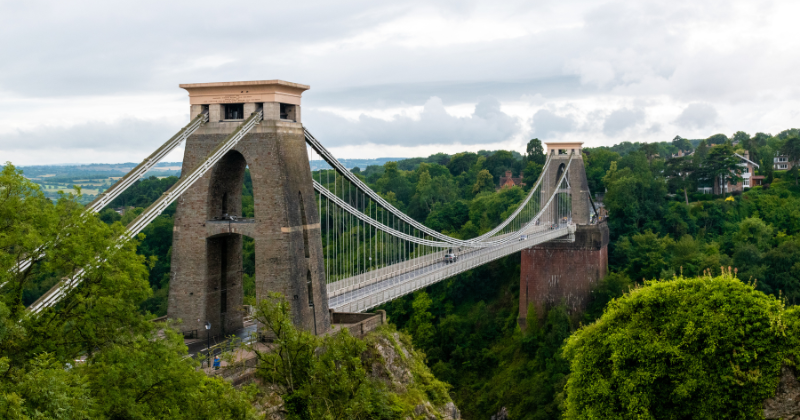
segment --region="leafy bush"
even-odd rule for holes
[[[753,284],[742,283],[728,272],[719,277],[675,278],[668,281],[651,281],[609,304],[604,314],[598,321],[579,330],[568,339],[563,353],[570,362],[571,372],[566,387],[565,419],[682,419],[761,419],[762,402],[775,392],[782,363],[791,358],[797,347],[795,311],[785,311],[783,301],[756,290]]]

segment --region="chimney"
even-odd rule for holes
[[[512,171],[509,170],[505,172],[507,173],[505,174],[506,178],[511,178],[512,176]]]

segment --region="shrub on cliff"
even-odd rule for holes
[[[683,419],[762,419],[762,402],[774,394],[783,362],[793,360],[798,347],[797,330],[798,310],[785,310],[783,301],[755,290],[754,285],[744,283],[727,273],[720,277],[678,278],[667,281],[653,281],[610,303],[601,319],[573,333],[565,345],[564,354],[571,364],[571,372],[566,386],[565,417],[569,419]]]

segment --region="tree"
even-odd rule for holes
[[[538,138],[534,138],[529,141],[526,147],[526,162],[533,162],[542,165],[545,163],[546,158],[543,147],[541,142]]]
[[[639,280],[645,279],[649,280],[659,278],[663,270],[667,268],[668,264],[666,259],[667,255],[667,249],[675,242],[667,236],[661,237],[649,230],[642,233],[636,233],[629,238],[623,238],[617,245],[614,252],[624,256],[618,259],[625,262],[624,270],[632,279]]]
[[[788,159],[792,164],[793,169],[795,173],[795,185],[798,185],[798,173],[797,166],[800,165],[800,136],[794,135],[786,138],[785,142],[781,148],[781,153],[789,158]]]
[[[584,149],[587,156],[586,163],[586,173],[590,191],[597,193],[601,193],[605,191],[606,187],[603,182],[603,178],[611,166],[611,163],[620,160],[620,154],[603,147],[592,149]]]
[[[693,159],[694,161],[695,167],[700,167],[707,156],[709,147],[704,139],[698,145],[695,151]]]
[[[502,150],[498,150],[488,157],[486,159],[484,166],[494,177],[498,178],[504,176],[506,170],[514,170],[514,167],[517,162],[513,155],[510,151]]]
[[[688,180],[690,175],[694,169],[693,161],[685,157],[680,157],[678,158],[672,158],[666,161],[665,175],[680,182],[674,183],[679,188],[683,189],[684,193],[685,202],[688,206],[688,195],[687,191],[692,183]]]
[[[442,166],[447,166],[451,158],[451,156],[441,152],[429,156],[426,160],[429,163],[435,163]]]
[[[405,411],[399,397],[388,390],[382,382],[374,380],[367,375],[367,367],[372,367],[368,358],[361,358],[368,353],[366,341],[350,336],[349,330],[345,328],[336,333],[320,336],[295,328],[292,322],[290,305],[280,294],[272,293],[257,305],[256,319],[264,325],[267,334],[272,335],[272,348],[266,352],[256,345],[249,347],[258,357],[257,375],[269,384],[283,398],[283,408],[288,419],[379,419],[402,418]],[[446,395],[446,385],[433,379],[434,385]]]
[[[433,325],[433,315],[429,312],[432,302],[427,293],[421,291],[416,293],[412,305],[413,313],[407,325],[408,329],[414,340],[415,346],[424,348],[430,345],[435,334],[435,329]]]
[[[606,419],[646,418],[653,419],[719,419],[763,419],[763,401],[772,396],[779,381],[782,363],[798,351],[797,310],[785,311],[784,303],[727,274],[721,277],[681,278],[660,282],[651,282],[610,303],[600,320],[577,331],[565,342],[564,355],[570,361],[571,371],[565,390],[565,419],[601,418]],[[749,326],[743,335],[741,326]]]
[[[706,139],[706,144],[710,145],[711,146],[718,145],[726,143],[729,139],[726,135],[719,133],[721,134],[717,134],[713,135]]]
[[[448,169],[453,176],[457,176],[464,172],[470,171],[470,167],[476,163],[478,159],[478,155],[474,153],[468,152],[455,154],[446,165]]]
[[[377,191],[383,194],[387,194],[390,192],[394,192],[397,198],[403,205],[407,205],[413,192],[413,188],[408,180],[398,168],[397,162],[388,162],[384,165],[385,169],[384,174],[380,177],[376,183]]]
[[[526,165],[524,173],[523,181],[525,184],[525,189],[528,190],[533,187],[536,182],[540,176],[543,169],[543,165],[537,163],[532,161],[528,161]]]
[[[693,150],[693,148],[691,144],[688,139],[683,138],[680,136],[676,136],[672,141],[672,145],[676,147],[679,150],[686,152]]]
[[[472,193],[476,195],[482,192],[490,192],[495,190],[494,185],[493,178],[491,174],[488,170],[484,169],[478,173],[477,179],[472,189]]]
[[[126,229],[121,223],[106,224],[93,214],[85,214],[78,195],[61,195],[55,203],[45,199],[38,187],[23,177],[21,172],[8,163],[0,173],[0,245],[0,283],[6,283],[0,291],[0,411],[4,418],[123,418],[138,419],[161,418],[191,419],[198,418],[254,418],[248,394],[235,390],[230,383],[208,377],[197,369],[199,363],[188,357],[182,335],[167,325],[153,323],[139,311],[139,306],[152,292],[147,281],[149,260],[135,252],[144,235],[119,244],[117,239]],[[24,294],[35,288],[44,291],[62,277],[73,274],[78,268],[86,268],[81,284],[67,293],[59,304],[34,315],[26,311],[22,303]],[[11,269],[19,261],[44,249],[44,256],[21,273]]]
[[[740,146],[745,148],[749,150],[748,148],[751,138],[751,136],[745,132],[741,131],[736,131],[731,138],[732,142],[737,144]]]
[[[658,145],[653,143],[646,143],[641,146],[640,150],[645,153],[646,156],[649,164],[652,164],[652,161],[654,157],[658,154]]]
[[[714,184],[715,190],[722,194],[728,195],[726,187],[728,183],[735,184],[742,180],[741,175],[742,169],[739,165],[740,159],[734,155],[732,146],[725,144],[712,147],[702,165],[700,172],[705,179],[711,180]]]
[[[639,152],[627,155],[619,162],[612,162],[603,182],[607,189],[605,196],[604,203],[609,212],[609,226],[614,241],[618,237],[648,229],[660,232],[666,193],[666,189],[663,180],[656,178],[649,169],[648,164],[643,154]]]

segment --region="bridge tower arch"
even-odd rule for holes
[[[239,128],[245,119],[258,110],[263,110],[264,119],[252,129],[209,171],[178,199],[175,217],[167,317],[182,320],[183,331],[204,330],[205,322],[211,322],[211,336],[231,333],[243,326],[242,257],[242,235],[254,238],[256,299],[261,300],[271,292],[279,292],[290,301],[294,325],[319,333],[329,330],[330,326],[320,227],[300,111],[301,95],[309,86],[276,80],[263,81],[189,84],[180,85],[189,92],[191,116],[204,112],[209,112],[209,121],[187,138],[182,171],[182,177],[200,165],[222,140]],[[247,166],[253,182],[254,218],[242,219],[241,191]]]
[[[566,178],[570,185],[571,195],[571,222],[577,225],[573,241],[554,241],[541,244],[522,250],[521,257],[519,323],[522,327],[526,326],[528,308],[531,304],[536,310],[537,315],[541,318],[548,307],[563,303],[572,311],[579,311],[585,309],[596,283],[606,276],[607,269],[609,233],[606,222],[592,218],[592,206],[582,153],[582,143],[575,142],[546,143],[546,149],[551,161],[545,179],[553,180],[543,185],[549,186],[543,195],[549,197],[553,192],[571,157]]]

